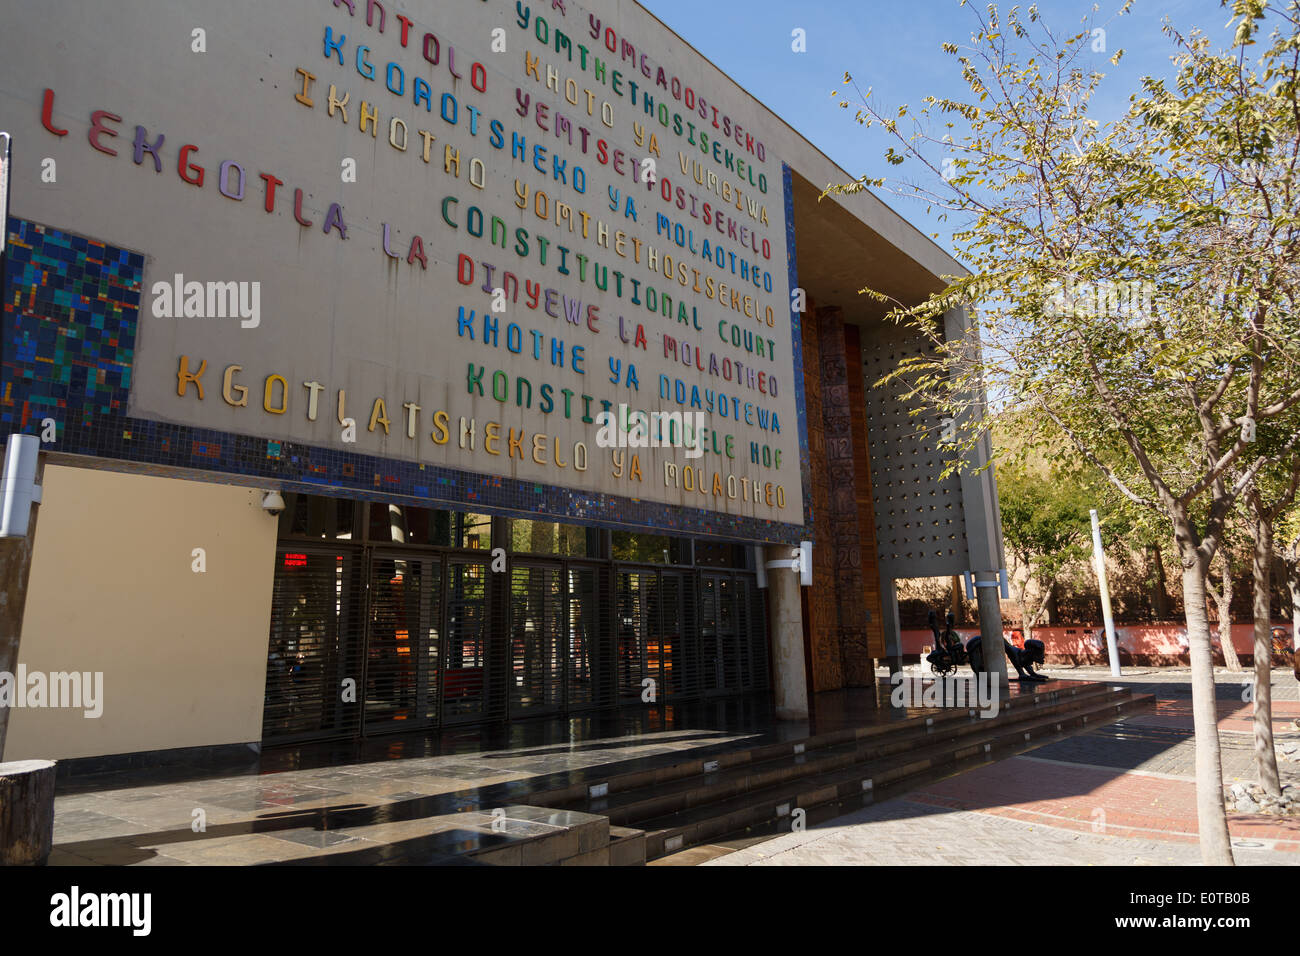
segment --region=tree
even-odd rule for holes
[[[1294,505],[1278,522],[1278,539],[1281,543],[1278,553],[1285,569],[1291,607],[1290,611],[1292,620],[1292,650],[1293,662],[1300,674],[1300,507]]]
[[[1001,470],[998,483],[999,500],[1004,540],[1019,567],[1012,581],[1014,596],[1021,609],[1024,635],[1028,639],[1039,622],[1062,571],[1072,563],[1086,558],[1090,547],[1090,516],[1083,502],[1088,500],[1084,488],[1063,473],[1038,474],[1021,467]]]
[[[1260,783],[1267,794],[1281,796],[1281,784],[1272,729],[1271,685],[1272,669],[1272,567],[1275,550],[1274,540],[1277,521],[1295,501],[1300,479],[1300,458],[1292,457],[1287,476],[1284,469],[1276,469],[1283,474],[1270,473],[1260,475],[1246,494],[1254,545],[1252,555],[1253,579],[1253,640],[1254,674],[1253,715],[1254,746]]]
[[[1164,517],[1179,557],[1192,671],[1199,832],[1204,863],[1233,863],[1225,816],[1205,581],[1229,517],[1262,471],[1294,451],[1296,437],[1261,449],[1254,439],[1300,403],[1300,388],[1279,372],[1300,355],[1293,291],[1300,245],[1293,188],[1300,151],[1297,93],[1300,12],[1295,1],[1274,7],[1263,0],[1237,0],[1227,51],[1216,53],[1208,36],[1165,29],[1178,50],[1174,88],[1146,78],[1127,115],[1105,125],[1088,117],[1088,104],[1103,76],[1082,66],[1091,30],[1058,40],[1033,7],[1002,17],[991,4],[968,48],[945,43],[971,93],[965,100],[927,97],[923,109],[886,114],[846,74],[861,125],[880,127],[893,141],[885,155],[890,164],[919,163],[928,177],[898,188],[961,218],[953,239],[969,272],[918,304],[897,302],[871,289],[862,291],[892,305],[890,315],[928,339],[929,352],[902,362],[887,378],[908,382],[910,396],[933,406],[958,431],[953,466],[1006,414],[1032,415],[1045,453],[1060,459],[1064,446],[1093,465],[1125,498]],[[968,336],[945,338],[945,314],[977,304]],[[889,184],[864,177],[826,191],[848,193]],[[1246,57],[1266,24],[1275,28],[1263,52]],[[985,406],[970,401],[986,389],[995,399]]]
[[[1261,784],[1270,795],[1281,793],[1271,727],[1271,576],[1275,522],[1295,498],[1300,475],[1300,416],[1294,396],[1300,391],[1300,331],[1296,311],[1296,293],[1300,277],[1300,245],[1296,167],[1300,154],[1300,110],[1297,105],[1297,81],[1300,77],[1300,3],[1270,10],[1267,0],[1237,0],[1232,9],[1238,16],[1233,55],[1215,54],[1202,36],[1178,37],[1183,49],[1176,95],[1158,81],[1148,81],[1144,115],[1155,127],[1170,133],[1174,151],[1190,166],[1219,176],[1224,188],[1208,207],[1214,215],[1195,224],[1189,238],[1213,259],[1215,303],[1241,335],[1240,359],[1250,362],[1243,415],[1235,420],[1202,412],[1203,430],[1226,438],[1239,428],[1237,442],[1254,446],[1225,472],[1223,479],[1239,487],[1252,537],[1254,697],[1255,749]],[[1257,44],[1272,13],[1273,29],[1264,52],[1251,60],[1246,49]],[[1182,141],[1188,136],[1215,135],[1214,143]],[[1251,475],[1245,465],[1252,459],[1263,464]],[[1257,415],[1262,400],[1268,413],[1262,421]]]
[[[1232,624],[1231,607],[1234,597],[1234,550],[1233,543],[1227,535],[1229,529],[1225,528],[1225,537],[1218,550],[1217,559],[1221,569],[1219,587],[1215,587],[1211,577],[1207,574],[1205,588],[1210,599],[1214,602],[1216,609],[1217,629],[1220,646],[1225,659],[1225,666],[1231,672],[1237,673],[1243,670],[1233,642],[1231,632]]]

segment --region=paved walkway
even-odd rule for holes
[[[1195,807],[1194,750],[1190,704],[1190,673],[1186,670],[1132,669],[1119,680],[1158,697],[1156,709],[933,784],[800,833],[792,833],[729,853],[724,845],[704,865],[1158,865],[1200,863]],[[1300,865],[1300,819],[1230,813],[1229,825],[1238,864]],[[1215,674],[1225,783],[1255,780],[1250,704],[1242,700],[1242,675]],[[1274,731],[1278,744],[1300,740],[1300,689],[1289,668],[1273,674]],[[1073,679],[1108,679],[1108,670],[1096,668],[1050,668],[1050,675]],[[1278,760],[1284,782],[1300,783],[1300,763]]]
[[[139,773],[108,774],[62,790],[56,801],[54,864],[233,864],[322,858],[401,840],[413,833],[446,832],[472,840],[494,832],[486,809],[516,802],[542,778],[616,764],[674,762],[716,748],[805,733],[807,728],[777,725],[740,713],[727,718],[701,715],[702,726],[651,729],[629,736],[574,738],[568,733],[489,746],[460,742],[438,754],[411,742],[409,752],[323,759],[315,768],[290,751],[280,772],[214,774],[173,780],[166,772],[146,782]],[[1133,670],[1122,679],[1160,698],[1156,709],[936,783],[799,834],[691,850],[679,863],[745,864],[886,863],[1103,863],[1129,865],[1195,863],[1194,756],[1187,671]],[[1234,814],[1230,825],[1241,863],[1300,863],[1300,820]],[[1219,673],[1218,701],[1226,783],[1254,779],[1249,704],[1242,700],[1240,676]],[[1300,740],[1300,688],[1287,670],[1274,672],[1275,730],[1280,742]],[[1109,679],[1104,669],[1053,669],[1052,675],[1077,680]],[[1286,779],[1300,781],[1300,762],[1280,764]]]

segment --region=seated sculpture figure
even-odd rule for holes
[[[928,615],[929,625],[935,637],[935,646],[927,658],[934,672],[941,676],[954,673],[959,665],[966,662],[967,658],[960,638],[954,629],[955,617],[950,612],[947,616],[947,628],[941,632],[935,612],[931,610]]]
[[[1015,668],[1020,681],[1046,681],[1052,679],[1035,671],[1033,665],[1045,663],[1045,646],[1042,641],[1034,639],[1025,640],[1025,649],[1016,648],[1004,639],[1004,648],[1007,658]],[[977,636],[967,643],[966,650],[973,672],[977,675],[984,670],[984,662],[981,637]]]

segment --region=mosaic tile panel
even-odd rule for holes
[[[663,533],[794,544],[807,534],[800,526],[463,471],[450,468],[128,417],[127,404],[144,269],[144,255],[12,216],[8,222],[13,254],[6,260],[3,321],[3,386],[0,390],[0,420],[5,430],[39,434],[44,417],[57,421],[57,441],[46,450],[91,458],[90,467],[147,471],[152,474],[194,477],[200,471],[212,479],[316,493],[343,492],[356,498],[447,507],[472,506],[475,510],[511,516],[544,516],[613,528],[649,529]],[[800,403],[801,457],[806,458],[806,425]],[[786,170],[787,223],[791,223],[789,175]],[[796,387],[803,391],[796,353]],[[798,353],[798,316],[792,316]]]
[[[47,417],[55,419],[58,439],[62,440],[68,423],[79,416],[84,426],[86,416],[124,412],[132,368],[136,317],[141,295],[142,255],[29,222],[11,218],[6,264],[3,387],[0,391],[0,420],[6,432],[34,430]]]
[[[804,399],[805,391],[802,320],[801,314],[791,309],[790,314],[792,341],[793,369],[797,411],[801,483],[803,491],[804,522],[807,538],[811,540],[814,521],[808,418],[808,413]],[[782,166],[786,225],[789,287],[792,293],[798,288],[797,261],[792,182],[792,168],[783,162]]]

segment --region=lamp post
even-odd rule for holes
[[[1097,509],[1091,509],[1090,514],[1094,553],[1094,561],[1099,587],[1111,674],[1114,678],[1121,676],[1119,659],[1105,565],[1105,557],[1101,539]]]

